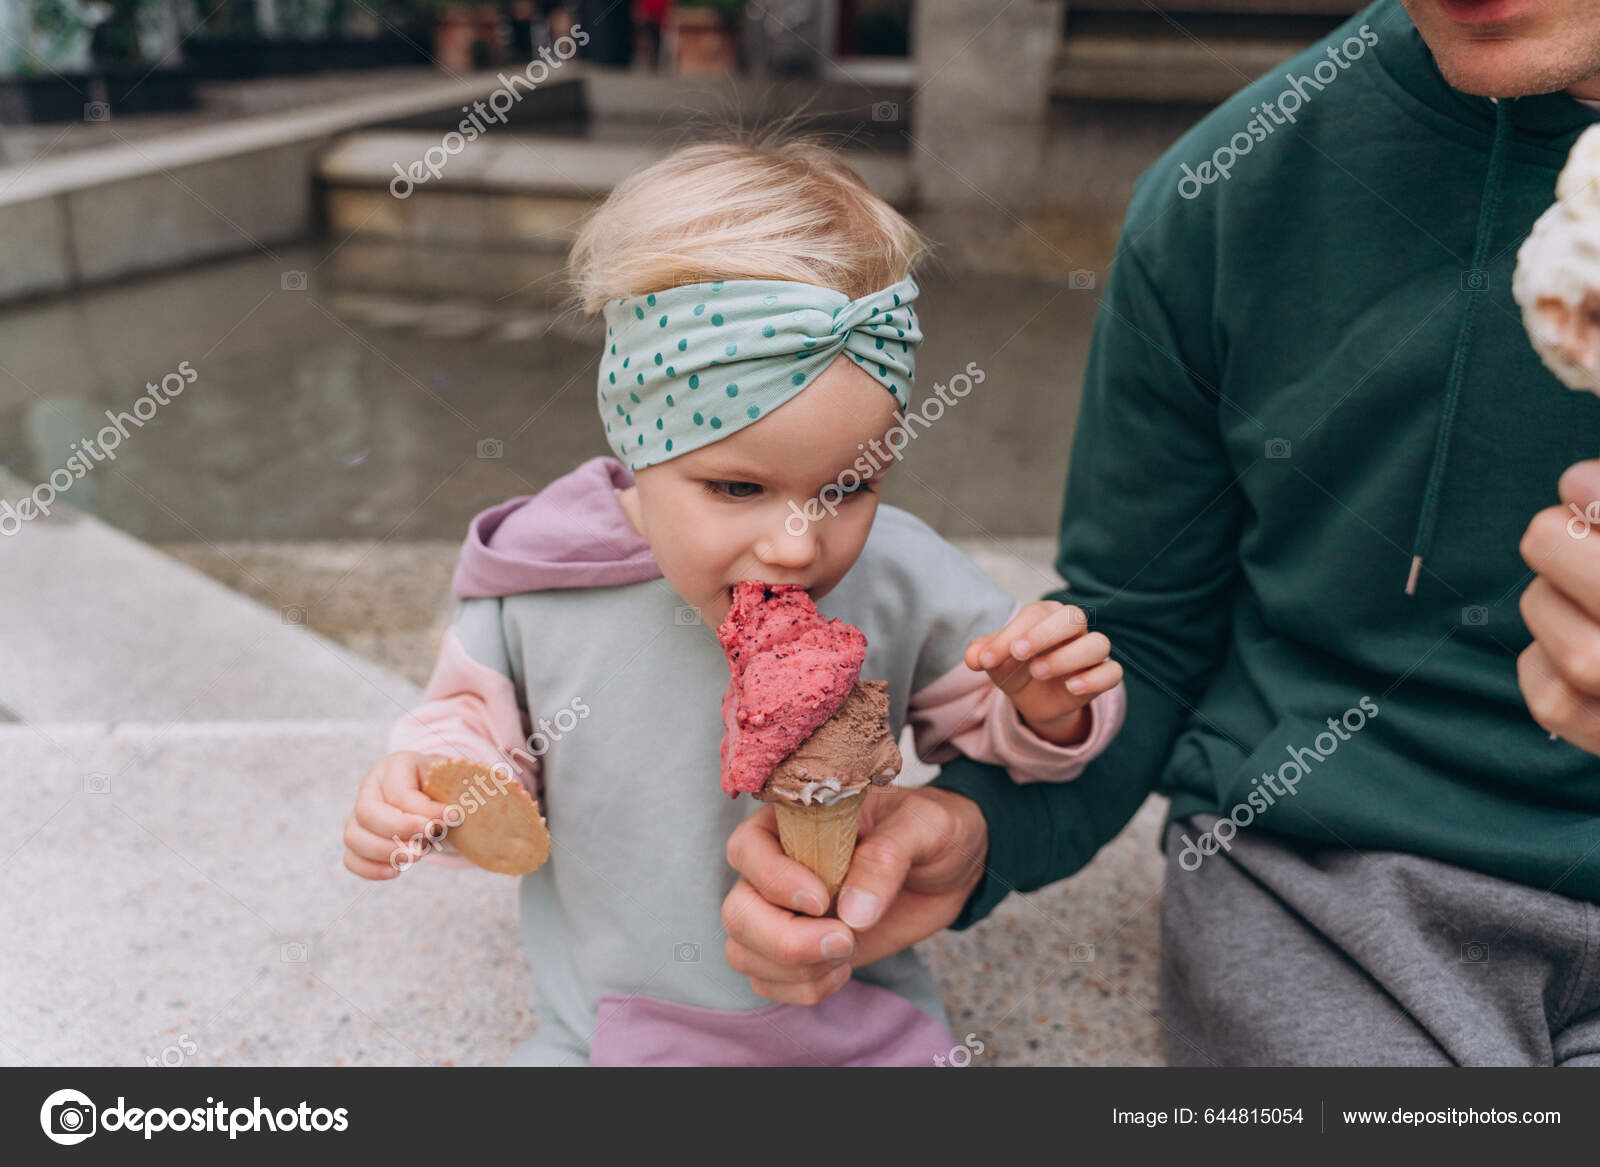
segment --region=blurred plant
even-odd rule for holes
[[[347,0],[276,0],[280,27],[292,35],[307,37],[325,36],[331,38],[344,34],[348,8]]]
[[[205,34],[233,36],[254,36],[259,34],[259,28],[255,0],[193,0],[194,27]]]
[[[91,54],[98,63],[137,60],[140,56],[140,23],[145,12],[153,10],[165,0],[103,0],[97,3],[78,3],[73,0],[26,0],[29,24],[17,71],[26,75],[44,70],[83,35],[89,35]]]
[[[292,35],[306,35],[312,33],[320,22],[321,6],[316,0],[277,0],[275,7],[278,31]]]
[[[29,28],[25,30],[26,44],[21,47],[15,67],[16,72],[26,75],[43,69],[46,62],[55,58],[91,27],[72,0],[28,0]]]

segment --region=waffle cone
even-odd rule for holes
[[[865,800],[863,793],[825,805],[804,805],[782,800],[774,802],[780,841],[786,854],[804,865],[822,879],[828,891],[828,913],[832,912],[837,894],[848,871],[857,836],[862,806]]]

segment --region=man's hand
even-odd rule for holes
[[[1559,488],[1562,505],[1542,511],[1532,520],[1519,546],[1523,558],[1538,575],[1521,597],[1520,611],[1535,641],[1518,658],[1518,683],[1535,721],[1566,741],[1593,754],[1600,754],[1600,522],[1600,460],[1575,464],[1561,478]]]
[[[729,938],[725,947],[729,967],[749,977],[754,991],[777,1002],[813,1005],[837,991],[849,978],[851,969],[889,956],[941,930],[955,920],[981,877],[987,852],[987,825],[976,804],[963,796],[935,788],[867,791],[857,848],[838,899],[839,919],[818,919],[826,909],[826,888],[815,874],[783,853],[777,834],[775,812],[767,806],[738,827],[728,839],[727,860],[743,876],[725,899],[722,916]]]
[[[1010,698],[1022,720],[1040,737],[1060,745],[1074,745],[1084,740],[1089,729],[1085,706],[1096,696],[1115,687],[1122,678],[1122,666],[1109,658],[1110,644],[1104,633],[1088,632],[1088,617],[1082,609],[1054,601],[1037,601],[1024,606],[1001,630],[970,640],[965,651],[965,663],[970,669],[986,671],[993,682]]]

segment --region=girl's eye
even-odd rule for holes
[[[761,492],[762,488],[759,484],[740,481],[707,481],[705,485],[708,491],[717,497],[731,499],[743,499],[753,497]]]
[[[840,502],[847,502],[853,499],[871,494],[870,479],[863,478],[852,487],[847,488],[842,485],[834,483],[831,489],[838,491],[838,497]]]

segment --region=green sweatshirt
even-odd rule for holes
[[[1065,498],[1058,568],[1072,589],[1049,597],[1085,606],[1125,667],[1129,711],[1121,736],[1074,783],[1016,785],[994,768],[958,760],[936,782],[975,799],[989,823],[989,870],[955,926],[981,919],[1011,890],[1029,891],[1074,873],[1120,830],[1153,788],[1171,795],[1173,819],[1208,811],[1251,829],[1353,848],[1403,850],[1588,901],[1600,901],[1600,759],[1550,737],[1533,722],[1518,689],[1515,658],[1531,642],[1517,603],[1531,577],[1517,547],[1533,514],[1555,503],[1561,471],[1600,452],[1600,400],[1564,389],[1532,352],[1510,291],[1517,248],[1554,197],[1554,181],[1577,134],[1600,115],[1562,93],[1497,102],[1452,91],[1398,0],[1379,0],[1319,44],[1218,107],[1139,179],[1099,311]]]

